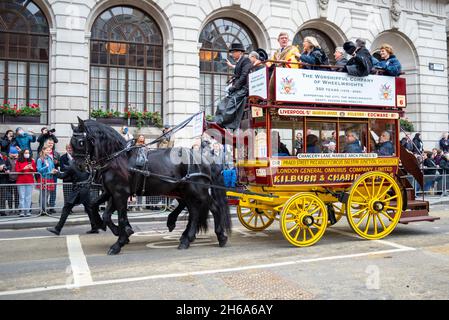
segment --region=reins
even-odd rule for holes
[[[123,154],[139,148],[147,147],[154,144],[158,143],[162,141],[166,138],[170,138],[173,134],[181,130],[187,126],[193,119],[203,112],[203,110],[193,115],[174,127],[170,130],[164,133],[157,138],[150,142],[146,144],[138,145],[131,145],[129,142],[125,148],[114,153],[113,154],[95,161],[90,159],[91,157],[86,146],[86,155],[85,153],[86,160],[86,164],[94,170],[100,170],[100,171],[104,169],[108,166],[109,162],[113,160]]]

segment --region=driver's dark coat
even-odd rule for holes
[[[248,89],[248,81],[247,83],[248,76],[252,67],[252,64],[250,59],[246,57],[242,56],[239,60],[234,70],[234,79],[233,86],[235,87],[236,91],[241,89],[243,88]]]
[[[66,171],[57,173],[57,177],[64,180],[69,179],[73,184],[72,191],[67,197],[66,204],[77,204],[82,202],[87,199],[90,199],[90,184],[84,183],[79,182],[86,182],[89,178],[90,174],[88,172],[80,171],[73,163],[68,167],[66,167]]]
[[[355,56],[350,59],[346,64],[346,68],[348,75],[360,77],[368,76],[373,66],[370,52],[364,47],[360,47],[362,48],[357,49]]]

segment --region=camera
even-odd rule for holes
[[[47,131],[50,133],[55,133],[56,129],[51,129]]]

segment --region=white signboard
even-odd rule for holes
[[[193,125],[193,137],[201,136],[203,133],[204,116],[204,112],[199,114],[195,117],[194,117],[192,121]]]
[[[261,68],[261,69],[256,71],[249,74],[249,96],[255,96],[259,97],[263,99],[267,99],[268,94],[267,93],[267,69],[265,68]]]
[[[394,77],[371,75],[364,77],[354,77],[342,72],[334,72],[284,68],[276,68],[276,100],[282,102],[295,102],[325,104],[334,104],[376,106],[387,106],[394,107],[396,102],[395,96],[396,90]]]

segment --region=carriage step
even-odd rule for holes
[[[414,209],[416,210],[411,210],[403,211],[401,216],[402,218],[417,217],[428,216],[429,212],[427,209]]]
[[[429,205],[428,201],[416,200],[410,200],[410,198],[407,202],[407,209],[414,210],[424,209],[427,210],[429,209]],[[391,203],[392,206],[395,206],[397,202],[393,201]]]
[[[404,224],[408,224],[408,223],[424,221],[431,222],[441,219],[439,217],[425,216],[418,216],[416,217],[409,217],[401,218],[399,221],[399,223]]]
[[[407,203],[407,208],[410,209],[421,208],[428,209],[429,207],[429,203],[428,201],[416,200],[409,200]]]

